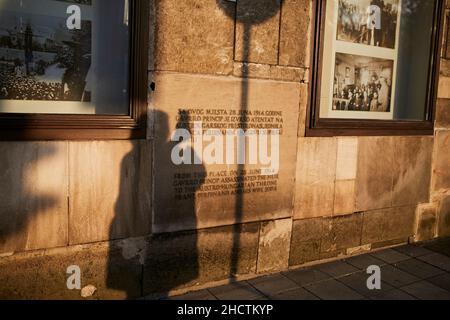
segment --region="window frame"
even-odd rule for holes
[[[0,113],[0,141],[31,140],[105,140],[146,139],[147,117],[148,73],[148,64],[149,4],[149,0],[130,0],[130,45],[129,50],[130,54],[129,69],[129,106],[128,115],[86,115],[64,114],[26,114]]]
[[[311,25],[313,29],[311,44],[311,70],[309,80],[309,95],[307,111],[305,137],[355,136],[385,136],[408,135],[434,135],[434,128],[435,112],[437,100],[437,93],[439,85],[439,73],[443,31],[444,30],[443,23],[445,15],[445,0],[438,0],[435,9],[433,22],[432,39],[432,43],[430,55],[426,107],[426,120],[420,121],[385,120],[340,119],[324,118],[320,118],[320,101],[324,35],[325,33],[325,25],[327,0],[313,0],[313,13]]]

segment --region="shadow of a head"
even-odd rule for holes
[[[234,19],[236,15],[236,18],[237,22],[250,26],[258,25],[266,21],[274,16],[279,12],[281,0],[238,0],[237,5],[239,8],[236,13],[235,7],[229,4],[233,1],[225,0],[216,0],[218,7],[222,9],[228,16]]]

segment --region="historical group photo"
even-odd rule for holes
[[[339,0],[337,34],[337,40],[374,46],[395,49],[397,25],[399,6],[399,0]]]
[[[17,100],[91,101],[91,93],[88,84],[89,72],[91,65],[91,21],[82,21],[81,29],[69,30],[66,25],[66,17],[60,17],[36,15],[24,13],[17,13],[10,11],[0,11],[0,99]]]
[[[388,112],[391,112],[390,107],[392,84],[393,61],[384,59],[337,53],[336,58],[333,91],[333,110],[342,111]]]

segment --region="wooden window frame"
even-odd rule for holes
[[[310,87],[308,103],[305,135],[308,137],[339,136],[385,136],[408,135],[433,135],[438,86],[439,84],[439,69],[443,30],[443,23],[445,15],[445,0],[438,0],[434,14],[432,37],[432,43],[430,56],[426,108],[426,120],[420,121],[378,120],[342,119],[320,118],[319,114],[320,108],[320,99],[324,35],[325,31],[325,13],[327,0],[313,0],[313,15],[312,20],[313,34],[311,46],[311,54],[312,60],[310,76]]]
[[[131,0],[130,5],[130,50],[129,73],[129,115],[77,115],[55,114],[20,114],[0,113],[0,140],[6,141],[25,140],[111,140],[146,139],[147,118],[148,68],[149,0]]]

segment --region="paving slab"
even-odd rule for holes
[[[445,274],[438,275],[438,276],[427,279],[427,281],[439,287],[448,291],[450,291],[450,275],[449,273],[445,273]]]
[[[353,266],[343,261],[334,261],[336,262],[332,262],[317,266],[318,269],[323,272],[331,276],[336,278],[337,277],[345,276],[354,273],[359,272],[360,270]]]
[[[212,294],[220,300],[255,300],[259,298],[264,298],[264,296],[254,288],[245,282],[239,282],[237,283],[233,283],[226,285],[214,288],[208,289]]]
[[[294,289],[298,289],[299,285],[293,281],[281,274],[272,275],[260,278],[252,279],[247,282],[265,295],[271,297],[281,292]]]
[[[372,256],[378,259],[380,259],[390,264],[392,264],[411,259],[411,257],[405,254],[404,254],[392,249],[388,249],[386,250],[382,250],[377,252],[371,253]]]
[[[323,300],[364,300],[364,297],[355,291],[334,279],[331,279],[326,281],[315,283],[305,287],[305,288],[316,296]]]
[[[444,271],[429,264],[419,260],[415,259],[409,259],[411,260],[404,261],[397,264],[396,266],[400,269],[421,279],[425,279],[430,278],[443,273]]]
[[[414,297],[403,291],[398,289],[395,289],[390,291],[382,293],[381,295],[378,295],[371,298],[373,300],[416,300],[418,299]]]
[[[291,290],[290,290],[278,293],[278,294],[269,297],[272,299],[275,300],[320,300],[319,298],[314,295],[303,288],[299,288]]]
[[[404,291],[419,299],[424,300],[450,300],[450,292],[438,287],[427,281],[422,281],[400,288]]]
[[[363,255],[356,256],[346,259],[345,261],[355,267],[361,270],[367,270],[368,267],[373,265],[380,266],[380,267],[387,264],[388,263],[380,259],[374,257],[369,254],[365,254]]]
[[[437,253],[433,253],[431,254],[419,257],[417,258],[420,260],[443,270],[450,272],[450,257]]]
[[[331,278],[331,276],[330,275],[315,269],[298,269],[300,270],[296,270],[287,272],[283,272],[284,275],[295,282],[300,286],[305,286],[314,283],[326,280]]]
[[[391,265],[388,265],[381,267],[381,274],[382,280],[390,285],[398,288],[399,287],[407,285],[416,282],[420,281],[420,278],[419,278],[401,270]]]
[[[433,253],[434,252],[430,250],[423,247],[412,245],[407,245],[395,248],[394,249],[394,250],[403,254],[413,257],[418,257],[429,254]]]
[[[367,285],[367,279],[371,276],[364,272],[358,272],[360,273],[355,273],[341,278],[337,281],[341,282],[352,289],[365,297],[370,298],[385,294],[389,291],[396,289],[388,284],[384,282],[381,283],[381,289],[370,290]]]

